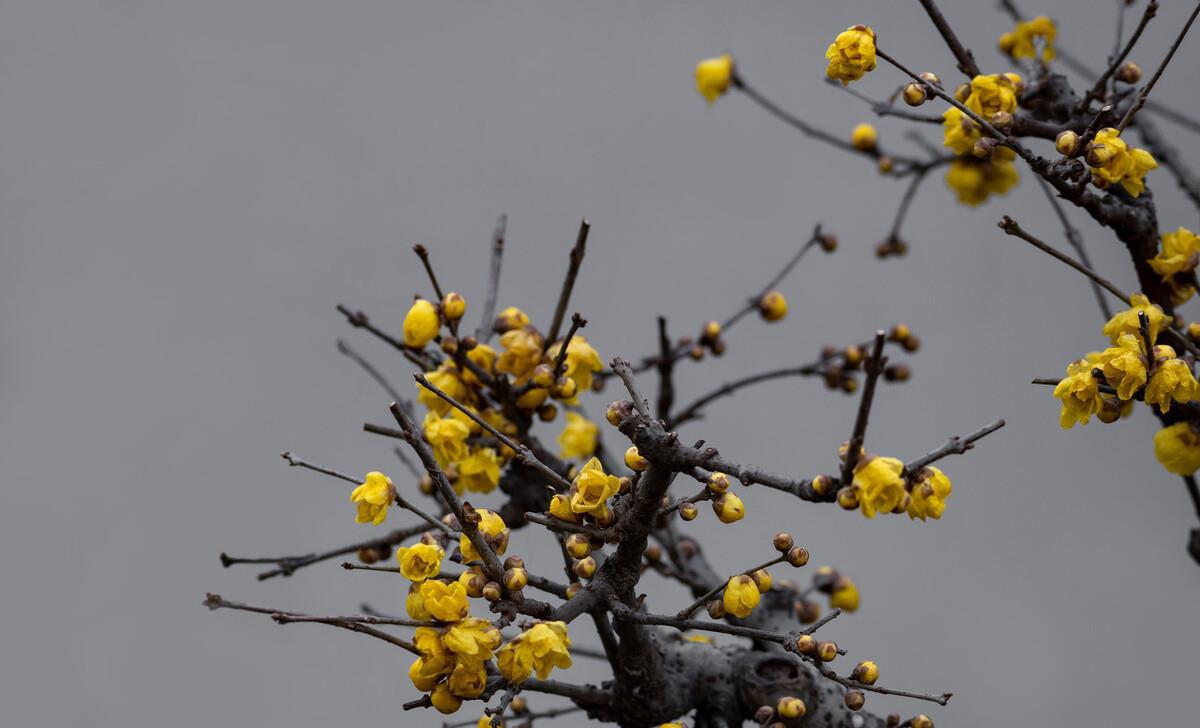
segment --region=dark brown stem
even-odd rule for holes
[[[935,3],[931,0],[918,0],[925,10],[955,57],[958,63],[958,69],[969,78],[973,78],[981,73],[971,51],[963,46]]]
[[[221,563],[225,567],[238,564],[276,564],[277,568],[257,574],[257,580],[262,581],[278,576],[289,576],[299,569],[320,562],[358,552],[365,549],[382,549],[394,546],[427,530],[425,524],[392,531],[385,536],[359,542],[320,553],[274,558],[250,558],[232,557],[225,553],[220,554]]]
[[[591,225],[585,217],[581,222],[576,241],[570,253],[568,268],[556,307],[552,323],[545,340],[548,345],[557,339],[573,289],[580,268],[585,255],[587,241]]]
[[[884,361],[883,352],[887,334],[883,330],[876,332],[871,354],[863,364],[866,375],[863,391],[842,469],[841,483],[850,483],[861,453],[877,381],[883,369]]]
[[[1158,9],[1158,0],[1149,0],[1138,25],[1123,49],[1115,57],[1110,60],[1110,64],[1088,92],[1080,104],[1080,109],[1087,109],[1092,100],[1106,98],[1107,84],[1136,44],[1149,22],[1155,15]],[[1119,0],[1118,5],[1123,8],[1123,3]],[[1123,16],[1123,11],[1119,11],[1119,18]]]
[[[211,610],[224,608],[270,615],[278,624],[286,624],[292,622],[309,621],[333,626],[371,636],[408,651],[413,654],[419,654],[415,645],[385,632],[378,630],[356,621],[317,621],[313,619],[301,619],[309,616],[301,614],[225,600],[219,594],[209,593],[203,603]]]
[[[1137,112],[1144,106],[1150,93],[1178,49],[1200,11],[1200,2],[1195,7],[1173,42],[1165,56],[1148,83],[1141,89],[1132,105],[1121,120],[1117,127],[1118,131],[1124,130]]]
[[[501,214],[498,218],[492,237],[487,294],[482,310],[481,322],[476,332],[476,337],[481,343],[489,341],[494,332],[494,319],[498,298],[499,284],[506,236],[507,214]]]

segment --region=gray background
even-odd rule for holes
[[[498,212],[511,215],[501,303],[520,305],[545,324],[580,215],[596,225],[575,302],[604,358],[648,352],[659,311],[682,333],[729,312],[780,265],[819,219],[842,236],[836,256],[813,256],[785,285],[793,314],[777,328],[749,320],[731,335],[728,357],[681,371],[683,392],[697,395],[734,373],[810,359],[823,343],[857,340],[903,316],[924,340],[911,384],[881,390],[867,444],[907,458],[1002,415],[1010,424],[974,452],[945,464],[956,488],[942,522],[874,521],[753,489],[746,521],[719,529],[706,511],[699,523],[718,568],[733,572],[769,554],[769,533],[789,528],[820,562],[839,565],[862,585],[863,609],[828,629],[853,655],[877,658],[891,687],[957,693],[949,708],[930,710],[941,725],[1112,725],[1195,720],[1200,574],[1183,549],[1194,518],[1180,484],[1153,461],[1151,417],[1062,433],[1048,390],[1027,384],[1103,343],[1092,295],[1080,277],[994,229],[1005,211],[1059,245],[1060,233],[1028,172],[1018,192],[973,211],[955,205],[937,177],[921,191],[905,233],[913,249],[905,260],[873,258],[902,189],[861,161],[801,137],[735,95],[708,109],[691,87],[695,61],[729,49],[749,80],[804,117],[841,133],[872,116],[859,102],[822,84],[822,51],[836,30],[867,20],[906,62],[956,80],[952,59],[915,3],[439,3],[210,0],[206,2],[0,2],[0,312],[1,605],[0,702],[8,726],[432,725],[436,715],[397,715],[411,697],[405,653],[345,633],[202,609],[203,592],[314,612],[401,607],[398,581],[327,566],[259,585],[250,570],[221,570],[217,552],[271,556],[362,539],[342,484],[283,466],[283,448],[347,471],[396,470],[388,442],[360,433],[363,420],[386,421],[386,397],[333,347],[345,335],[407,387],[401,360],[340,320],[335,303],[361,306],[397,330],[408,298],[428,287],[408,247],[427,243],[445,282],[481,305],[488,235]],[[802,476],[829,469],[853,418],[854,401],[806,380],[755,389],[687,429],[733,457]],[[1063,41],[1098,66],[1108,50],[1116,3],[1047,2],[1064,24]],[[993,40],[1007,26],[988,0],[948,4],[949,16],[989,70],[1004,70]],[[1156,94],[1194,112],[1195,41],[1184,46]],[[1102,272],[1132,288],[1130,266],[1110,236],[1077,215]],[[1186,9],[1169,1],[1134,59],[1152,69]],[[1197,222],[1162,169],[1150,176],[1164,228]],[[859,87],[882,97],[901,79],[883,65]],[[681,592],[646,581],[659,612],[679,608]],[[517,553],[545,552],[549,539],[528,530],[513,541]],[[884,143],[904,148],[901,122],[880,123]],[[580,659],[573,678],[601,680],[600,665]],[[587,403],[597,414],[612,392]],[[576,641],[596,644],[585,624]]]

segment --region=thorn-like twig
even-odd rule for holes
[[[585,255],[587,242],[591,225],[585,217],[581,222],[576,241],[570,253],[568,267],[552,321],[551,326],[545,339],[547,346],[557,339],[573,289],[577,276]]]

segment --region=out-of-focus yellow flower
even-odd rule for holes
[[[395,494],[390,478],[381,472],[373,471],[366,474],[364,482],[353,490],[350,498],[353,503],[357,504],[356,522],[377,525],[381,524],[386,518],[387,508],[394,498]]]
[[[435,577],[440,571],[441,561],[444,556],[444,550],[436,544],[418,543],[410,547],[401,547],[397,549],[397,557],[402,575],[413,582],[420,582]]]
[[[947,186],[956,193],[959,203],[971,206],[976,206],[984,202],[993,194],[1002,195],[1019,182],[1019,175],[1012,161],[994,158],[986,162],[972,157],[963,157],[953,161],[947,171],[945,178]]]
[[[1193,475],[1200,467],[1200,434],[1191,422],[1180,422],[1161,429],[1154,437],[1155,454],[1160,463],[1170,472],[1181,475]]]
[[[1136,198],[1144,191],[1144,179],[1147,172],[1159,166],[1153,156],[1144,149],[1130,148],[1120,136],[1120,132],[1114,128],[1105,128],[1096,133],[1093,143],[1086,156],[1086,160],[1092,168],[1092,181],[1098,187],[1104,188],[1119,182],[1128,194]]]
[[[492,728],[492,716],[484,715],[479,718],[477,722],[476,728]],[[497,725],[501,728],[503,728],[504,724],[501,720]]]
[[[418,620],[428,620],[432,618],[424,603],[424,599],[420,591],[420,585],[415,583],[410,586],[406,599],[406,611],[411,619]]]
[[[440,326],[439,318],[436,307],[430,301],[419,298],[414,301],[403,322],[403,335],[405,344],[410,347],[419,348],[423,347],[436,337]]]
[[[497,317],[495,329],[500,333],[504,333],[511,330],[525,327],[530,324],[530,319],[522,310],[516,307],[508,307],[502,311]]]
[[[839,608],[844,611],[852,613],[858,609],[860,601],[860,594],[854,582],[845,576],[839,578],[830,595],[830,608]]]
[[[990,118],[998,112],[1014,113],[1018,104],[1016,86],[1012,78],[1004,74],[976,75],[971,82],[971,92],[964,104],[969,109],[985,120]]]
[[[510,374],[520,381],[525,380],[542,360],[544,340],[541,334],[531,327],[526,326],[508,331],[501,336],[500,343],[503,351],[495,365],[496,370]]]
[[[1067,376],[1059,382],[1053,391],[1053,396],[1062,402],[1060,417],[1060,424],[1063,429],[1069,429],[1076,424],[1086,425],[1092,416],[1100,411],[1102,404],[1098,382],[1092,374],[1097,364],[1084,358],[1073,362],[1067,366]]]
[[[749,575],[742,574],[729,578],[723,596],[723,603],[726,612],[740,618],[747,617],[759,603],[761,598],[761,593],[754,581]]]
[[[697,91],[704,97],[710,107],[718,98],[726,93],[732,82],[734,65],[732,58],[728,53],[720,56],[703,60],[696,65],[695,74]]]
[[[855,126],[851,135],[851,143],[856,148],[865,151],[870,151],[876,148],[878,136],[876,128],[872,125],[868,123],[862,123]]]
[[[455,462],[459,477],[458,484],[462,485],[467,491],[481,493],[489,493],[497,487],[500,477],[500,459],[495,450],[489,447],[476,447],[467,457]]]
[[[1187,362],[1174,356],[1174,350],[1168,346],[1155,346],[1156,359],[1161,353],[1167,358],[1156,362],[1153,373],[1146,387],[1144,398],[1147,405],[1158,405],[1162,414],[1168,412],[1172,402],[1186,403],[1196,399],[1198,384]]]
[[[468,449],[466,441],[470,434],[470,428],[460,420],[452,417],[442,418],[430,411],[426,416],[424,423],[424,436],[431,446],[436,460],[442,468],[446,468],[450,463],[458,461],[466,457],[468,453]]]
[[[486,344],[480,343],[466,353],[467,358],[485,372],[492,375],[497,355],[495,349]],[[479,381],[475,374],[469,369],[465,369],[463,373],[463,379],[467,384],[475,386],[479,385]]]
[[[434,687],[430,694],[432,706],[442,714],[451,714],[455,712],[461,707],[462,699],[452,693],[447,683],[440,683]]]
[[[507,547],[509,530],[500,515],[486,509],[476,509],[480,519],[477,527],[481,534],[487,538],[497,555],[503,555]],[[474,547],[467,536],[464,534],[460,536],[460,547],[464,563],[469,563],[481,560],[481,556]]]
[[[963,155],[971,153],[975,143],[981,136],[981,132],[977,125],[957,107],[950,107],[943,114],[944,146],[949,148],[957,154]]]
[[[1151,304],[1148,298],[1140,293],[1135,293],[1130,296],[1131,308],[1117,313],[1108,321],[1104,327],[1103,332],[1114,344],[1118,343],[1121,335],[1130,334],[1141,337],[1138,313],[1143,311],[1147,317],[1151,343],[1156,342],[1159,334],[1169,323],[1167,315],[1155,304]]]
[[[565,621],[539,623],[512,639],[501,648],[497,656],[497,664],[502,676],[513,683],[523,683],[535,671],[540,679],[546,679],[554,668],[567,669],[572,663],[569,653],[571,643]]]
[[[575,382],[578,393],[589,391],[592,387],[593,375],[603,369],[603,363],[596,349],[582,336],[577,333],[572,337],[567,349],[564,370],[564,374]],[[546,357],[548,361],[556,361],[561,348],[561,342],[557,342],[547,350]],[[577,400],[577,396],[563,400],[569,404],[574,404]]]
[[[580,514],[590,513],[594,514],[604,510],[607,500],[618,493],[620,486],[620,478],[605,474],[598,458],[593,457],[585,464],[576,477],[570,493],[570,506],[573,513]]]
[[[1144,349],[1140,337],[1132,334],[1124,334],[1119,338],[1117,346],[1106,349],[1100,356],[1100,363],[1107,383],[1116,388],[1118,397],[1123,400],[1130,400],[1138,390],[1146,383],[1148,375]]]
[[[703,634],[691,634],[684,637],[685,641],[698,644],[714,644],[714,640],[710,636]]]
[[[1195,271],[1200,260],[1200,236],[1183,227],[1179,227],[1176,231],[1162,234],[1162,250],[1147,262],[1155,272],[1162,276],[1162,280],[1171,286],[1173,303],[1179,305],[1190,299],[1196,290],[1191,281],[1176,279],[1181,276],[1191,276]]]
[[[447,360],[438,369],[425,373],[425,377],[431,384],[444,392],[449,396],[462,403],[467,404],[471,402],[470,391],[464,382],[456,365]],[[417,397],[419,402],[424,405],[432,412],[443,417],[452,411],[458,413],[457,409],[421,384],[416,382],[418,393]]]
[[[456,581],[449,583],[437,580],[426,580],[419,585],[419,592],[424,604],[424,608],[433,619],[446,622],[455,622],[463,619],[467,616],[469,608],[468,599],[463,585]]]
[[[1045,62],[1052,61],[1056,55],[1054,45],[1057,33],[1056,24],[1047,16],[1039,16],[1030,20],[1018,22],[1014,30],[999,36],[999,46],[1001,51],[1016,59],[1032,59],[1038,56],[1037,40],[1042,42],[1041,58]]]
[[[855,468],[852,484],[860,508],[866,518],[874,518],[877,512],[888,513],[895,509],[901,502],[905,494],[904,482],[901,476],[904,466],[903,462],[895,458],[876,456],[865,456],[860,459]]]
[[[923,521],[928,517],[936,520],[940,518],[945,509],[945,501],[949,496],[952,490],[952,485],[950,479],[936,467],[929,466],[921,470],[913,484],[907,509],[908,516],[913,519],[919,518]]]
[[[861,24],[852,26],[838,35],[835,40],[827,49],[825,56],[829,63],[826,72],[828,78],[840,81],[845,85],[861,78],[876,67],[875,33],[870,27]]]
[[[598,426],[593,422],[575,412],[568,411],[566,415],[567,423],[557,440],[560,446],[560,457],[564,459],[571,459],[591,456],[596,449]]]

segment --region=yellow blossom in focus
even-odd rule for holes
[[[585,464],[576,477],[570,493],[570,505],[572,512],[578,514],[591,513],[595,514],[604,511],[607,500],[618,493],[620,486],[619,477],[605,474],[598,458],[593,457]]]
[[[435,686],[430,695],[432,706],[442,714],[451,714],[457,711],[461,707],[462,699],[454,695],[451,691],[447,683],[442,683]]]
[[[1143,312],[1147,315],[1150,339],[1151,343],[1156,342],[1158,335],[1164,327],[1169,326],[1169,319],[1162,309],[1155,304],[1151,304],[1146,296],[1140,293],[1135,293],[1130,296],[1132,305],[1129,309],[1116,313],[1104,326],[1103,333],[1111,339],[1114,344],[1118,342],[1121,336],[1125,334],[1131,334],[1140,337],[1139,312]]]
[[[501,675],[512,683],[522,683],[536,671],[539,679],[546,679],[554,668],[567,669],[573,664],[568,651],[571,643],[564,621],[539,623],[512,639],[501,648],[497,656],[497,662]]]
[[[853,581],[845,577],[841,577],[838,581],[830,595],[830,607],[842,609],[844,611],[852,613],[859,607],[860,599],[859,591]]]
[[[442,468],[446,468],[450,463],[458,461],[466,457],[468,453],[468,449],[466,441],[470,434],[470,428],[460,420],[452,417],[442,418],[430,411],[426,416],[423,429],[425,438],[431,446],[436,460]]]
[[[865,73],[873,70],[876,66],[875,33],[870,27],[863,25],[855,25],[840,33],[827,49],[825,56],[829,63],[826,72],[828,78],[840,81],[846,86],[852,81],[862,78]]]
[[[1162,250],[1147,262],[1155,272],[1162,276],[1162,280],[1171,286],[1173,303],[1177,305],[1184,303],[1194,295],[1195,290],[1193,275],[1200,260],[1200,236],[1183,227],[1179,227],[1176,231],[1162,234]],[[1190,280],[1177,280],[1181,276],[1187,276]]]
[[[855,126],[851,135],[851,142],[854,147],[860,150],[869,151],[876,148],[878,136],[876,128],[872,125],[868,123],[863,123]]]
[[[577,334],[572,337],[567,349],[564,370],[564,374],[575,382],[578,393],[589,391],[592,387],[593,375],[603,369],[603,363],[596,349],[590,345],[582,335]],[[548,361],[556,361],[561,348],[561,342],[557,342],[546,351],[546,357]],[[564,400],[567,404],[574,404],[577,400],[577,395]]]
[[[572,459],[591,456],[596,449],[598,426],[586,418],[574,412],[566,413],[567,424],[557,440],[560,446],[560,457],[564,459]]]
[[[441,674],[447,674],[452,667],[456,658],[443,642],[442,635],[439,630],[428,627],[417,627],[414,633],[413,643],[427,670]]]
[[[441,680],[445,673],[440,670],[431,668],[424,658],[418,657],[410,666],[408,674],[411,682],[419,691],[428,691],[433,689]],[[449,669],[453,670],[453,664],[452,662]]]
[[[552,516],[560,520],[572,522],[578,522],[580,519],[579,515],[575,513],[571,506],[571,501],[566,495],[556,494],[550,499],[549,511]]]
[[[1001,74],[975,76],[971,82],[971,91],[964,105],[983,119],[989,119],[998,112],[1012,113],[1016,111],[1018,102],[1015,82],[1008,76]]]
[[[510,374],[519,381],[525,380],[542,360],[544,339],[535,329],[527,326],[508,331],[501,336],[500,343],[503,350],[495,365],[497,371]]]
[[[467,457],[460,460],[455,463],[458,473],[457,485],[463,486],[467,491],[481,493],[489,493],[497,487],[500,479],[500,469],[501,461],[495,450],[489,447],[477,447]]]
[[[1167,346],[1155,346],[1156,357],[1162,350],[1168,358],[1156,362],[1153,373],[1146,387],[1144,398],[1147,405],[1158,405],[1162,414],[1168,412],[1172,402],[1186,403],[1196,399],[1198,384],[1187,362],[1174,356],[1174,350]]]
[[[436,307],[430,301],[418,298],[414,302],[403,321],[403,337],[406,345],[415,348],[422,348],[437,336],[440,325],[439,318]]]
[[[444,556],[444,550],[435,544],[418,543],[410,547],[401,547],[397,549],[397,557],[402,575],[413,582],[420,582],[435,577],[440,571],[441,561]]]
[[[425,373],[425,378],[434,386],[441,390],[454,399],[462,403],[467,404],[471,402],[471,394],[460,374],[456,365],[448,360],[435,370]],[[419,383],[415,383],[418,391],[417,400],[432,412],[443,417],[452,412],[461,415],[456,408]]]
[[[484,691],[486,687],[487,677],[486,669],[482,661],[476,661],[460,660],[455,666],[449,678],[447,685],[451,693],[456,697],[469,699],[479,697]]]
[[[913,485],[907,509],[908,514],[913,520],[918,518],[923,521],[928,517],[936,520],[940,518],[945,509],[945,500],[950,495],[952,488],[951,480],[940,470],[929,465],[921,474],[927,476],[916,480]]]
[[[1200,467],[1200,435],[1191,422],[1180,422],[1159,430],[1154,437],[1155,454],[1160,463],[1170,472],[1181,475],[1193,475]]]
[[[901,502],[905,494],[904,482],[900,475],[905,466],[899,459],[876,456],[861,458],[855,468],[852,486],[864,516],[873,519],[877,512],[888,513],[895,509]]]
[[[1005,195],[1007,191],[1019,182],[1019,176],[1016,168],[1012,161],[994,158],[988,161],[979,160],[973,157],[963,157],[953,161],[948,168],[945,178],[947,186],[956,193],[959,203],[971,206],[976,206],[986,201],[992,194]]]
[[[1066,377],[1060,381],[1053,391],[1053,396],[1062,402],[1060,417],[1060,424],[1063,429],[1069,429],[1076,424],[1086,425],[1092,416],[1100,411],[1102,404],[1098,382],[1093,375],[1094,363],[1083,358],[1068,365]]]
[[[487,538],[498,556],[504,554],[507,547],[509,531],[501,516],[487,509],[476,509],[480,519],[477,527],[480,533]],[[460,537],[460,547],[464,563],[470,563],[482,559],[464,532]]]
[[[467,596],[463,585],[456,581],[449,583],[437,580],[428,580],[421,583],[419,587],[419,592],[424,604],[424,608],[433,619],[446,622],[455,622],[463,619],[467,616],[469,608]]]
[[[432,618],[425,606],[424,599],[419,588],[419,584],[413,583],[410,588],[406,598],[406,611],[410,618],[417,620],[428,620]]]
[[[718,57],[705,59],[698,63],[695,69],[696,89],[705,99],[710,107],[718,98],[726,93],[732,81],[733,75],[733,59],[728,53]]]
[[[726,612],[740,618],[747,617],[759,603],[761,598],[761,592],[753,579],[749,575],[742,574],[730,578],[724,591],[723,598],[723,604]]]
[[[1057,31],[1055,23],[1047,16],[1039,16],[1030,20],[1018,22],[1014,30],[1001,36],[999,40],[1000,50],[1015,59],[1033,59],[1038,57],[1037,41],[1041,40],[1042,46],[1041,58],[1043,62],[1052,61],[1056,55],[1054,47]]]
[[[1106,128],[1097,132],[1087,156],[1088,163],[1092,168],[1092,182],[1102,188],[1118,183],[1133,197],[1138,197],[1144,189],[1144,178],[1147,172],[1157,167],[1157,162],[1150,153],[1142,149],[1130,148],[1120,136],[1120,132],[1114,128]]]
[[[459,660],[481,662],[490,659],[494,650],[501,645],[501,632],[488,620],[476,618],[467,618],[449,627],[441,638],[446,649],[453,653]]]
[[[395,495],[391,480],[382,473],[374,471],[366,474],[365,481],[353,490],[350,498],[352,502],[357,504],[356,522],[379,525],[386,519],[387,509]]]
[[[1139,389],[1146,383],[1148,375],[1141,338],[1132,334],[1124,334],[1119,338],[1117,346],[1106,349],[1100,356],[1100,363],[1106,382],[1116,388],[1118,397],[1123,400],[1130,400]]]

